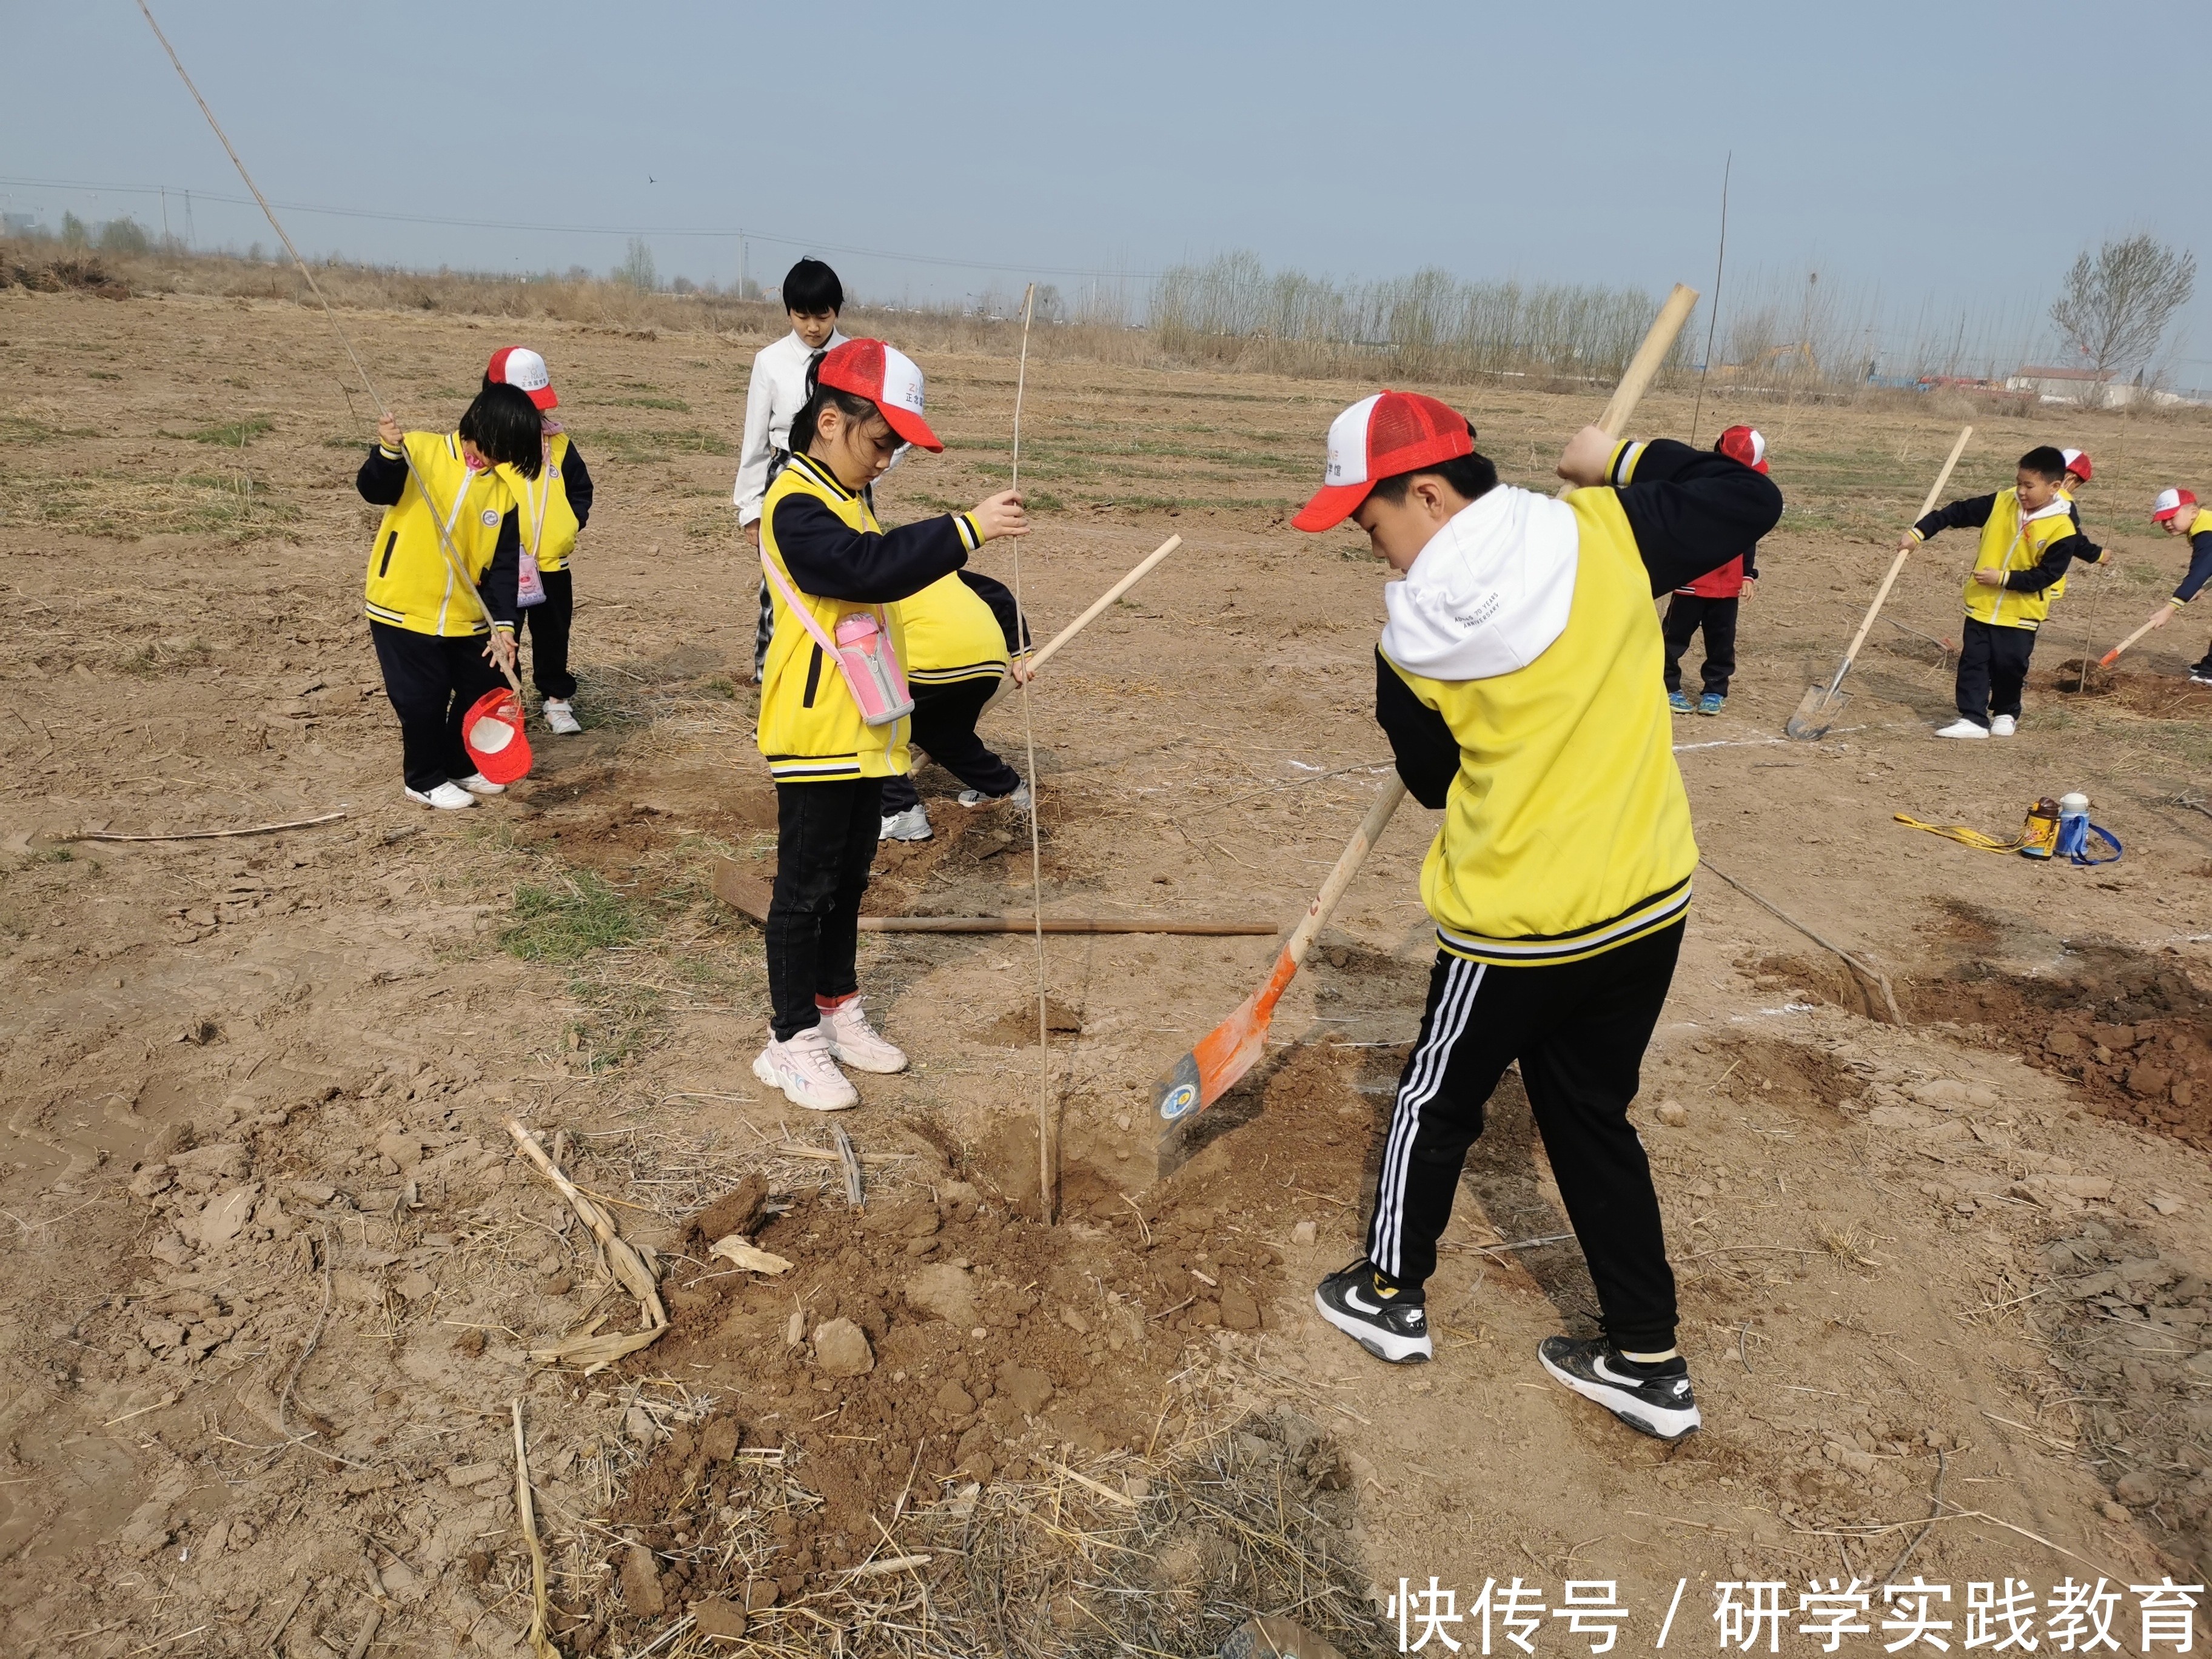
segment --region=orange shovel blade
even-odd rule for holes
[[[1279,955],[1267,981],[1178,1061],[1170,1073],[1155,1082],[1153,1096],[1156,1115],[1161,1124],[1163,1146],[1179,1136],[1188,1120],[1208,1108],[1249,1071],[1262,1054],[1274,1008],[1299,966],[1286,946]]]

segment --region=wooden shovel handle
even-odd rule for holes
[[[2154,615],[2153,618],[2140,627],[2100,659],[2100,665],[2108,667],[2126,650],[2143,638],[2163,620],[2163,613]]]
[[[1667,356],[1699,297],[1698,291],[1677,283],[1621,378],[1596,424],[1610,437],[1617,440],[1624,435],[1629,420]],[[1573,493],[1575,484],[1563,484],[1555,494],[1562,499]]]
[[[1316,937],[1324,928],[1370,849],[1378,840],[1407,793],[1403,782],[1394,775],[1380,793],[1294,931],[1283,954],[1292,963],[1301,963]]]
[[[1026,672],[1031,676],[1075,635],[1182,544],[1178,534],[1170,537],[1027,660]]]
[[[1911,553],[1911,548],[1901,548],[1892,563],[1847,650],[1837,678],[1838,684],[1858,653]],[[1917,523],[1933,510],[1974,430],[1970,424],[1961,431],[1913,522]]]
[[[1597,424],[1610,436],[1620,439],[1646,389],[1663,363],[1699,297],[1698,290],[1676,283],[1620,381]]]

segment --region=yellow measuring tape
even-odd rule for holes
[[[1894,820],[1909,827],[1950,839],[1969,848],[1996,853],[2024,853],[2030,856],[2049,858],[2056,847],[2060,812],[2055,801],[2045,799],[2030,807],[2021,832],[2010,839],[2002,839],[1962,824],[1941,825],[1924,822],[1902,813],[1893,814]]]

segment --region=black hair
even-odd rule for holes
[[[818,418],[824,408],[836,407],[848,422],[863,422],[872,416],[881,417],[881,411],[874,402],[862,396],[817,383],[820,353],[809,362],[805,384],[807,398],[792,422],[788,437],[793,453],[811,454],[811,444],[818,434]]]
[[[1369,491],[1370,496],[1395,504],[1403,501],[1414,476],[1436,475],[1462,496],[1471,501],[1488,494],[1498,483],[1495,463],[1478,452],[1435,465],[1419,467],[1376,481]],[[1478,434],[1471,422],[1467,427],[1470,442],[1475,441]]]
[[[809,255],[799,260],[787,273],[781,287],[781,299],[787,311],[804,314],[842,312],[846,297],[839,277],[830,265]]]
[[[464,413],[458,428],[458,435],[471,441],[491,462],[510,465],[527,478],[538,477],[543,462],[544,418],[526,392],[511,385],[495,384],[484,386]]]
[[[2021,457],[2018,464],[2019,469],[2034,473],[2054,483],[2063,483],[2066,471],[2066,462],[2063,452],[2056,447],[2045,445],[2034,447]]]

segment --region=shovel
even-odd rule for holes
[[[2126,651],[2142,639],[2165,619],[2165,612],[2157,614],[2100,659],[2098,664],[2100,667],[2108,668]]]
[[[1278,957],[1263,984],[1153,1084],[1153,1103],[1160,1133],[1158,1146],[1163,1172],[1181,1164],[1193,1121],[1249,1072],[1263,1053],[1273,1011],[1375,842],[1378,840],[1407,793],[1403,783],[1394,775],[1380,793]],[[1696,291],[1677,284],[1621,379],[1597,424],[1611,436],[1620,438],[1645,389],[1660,368],[1698,297]]]
[[[1840,716],[1850,698],[1839,690],[1911,551],[1908,546],[1899,550],[1888,569],[1832,680],[1825,688],[1816,685],[1808,689],[1784,725],[1787,736],[1796,740],[1814,741],[1825,737]],[[1933,511],[1973,430],[1970,425],[1963,428],[1914,522]]]

